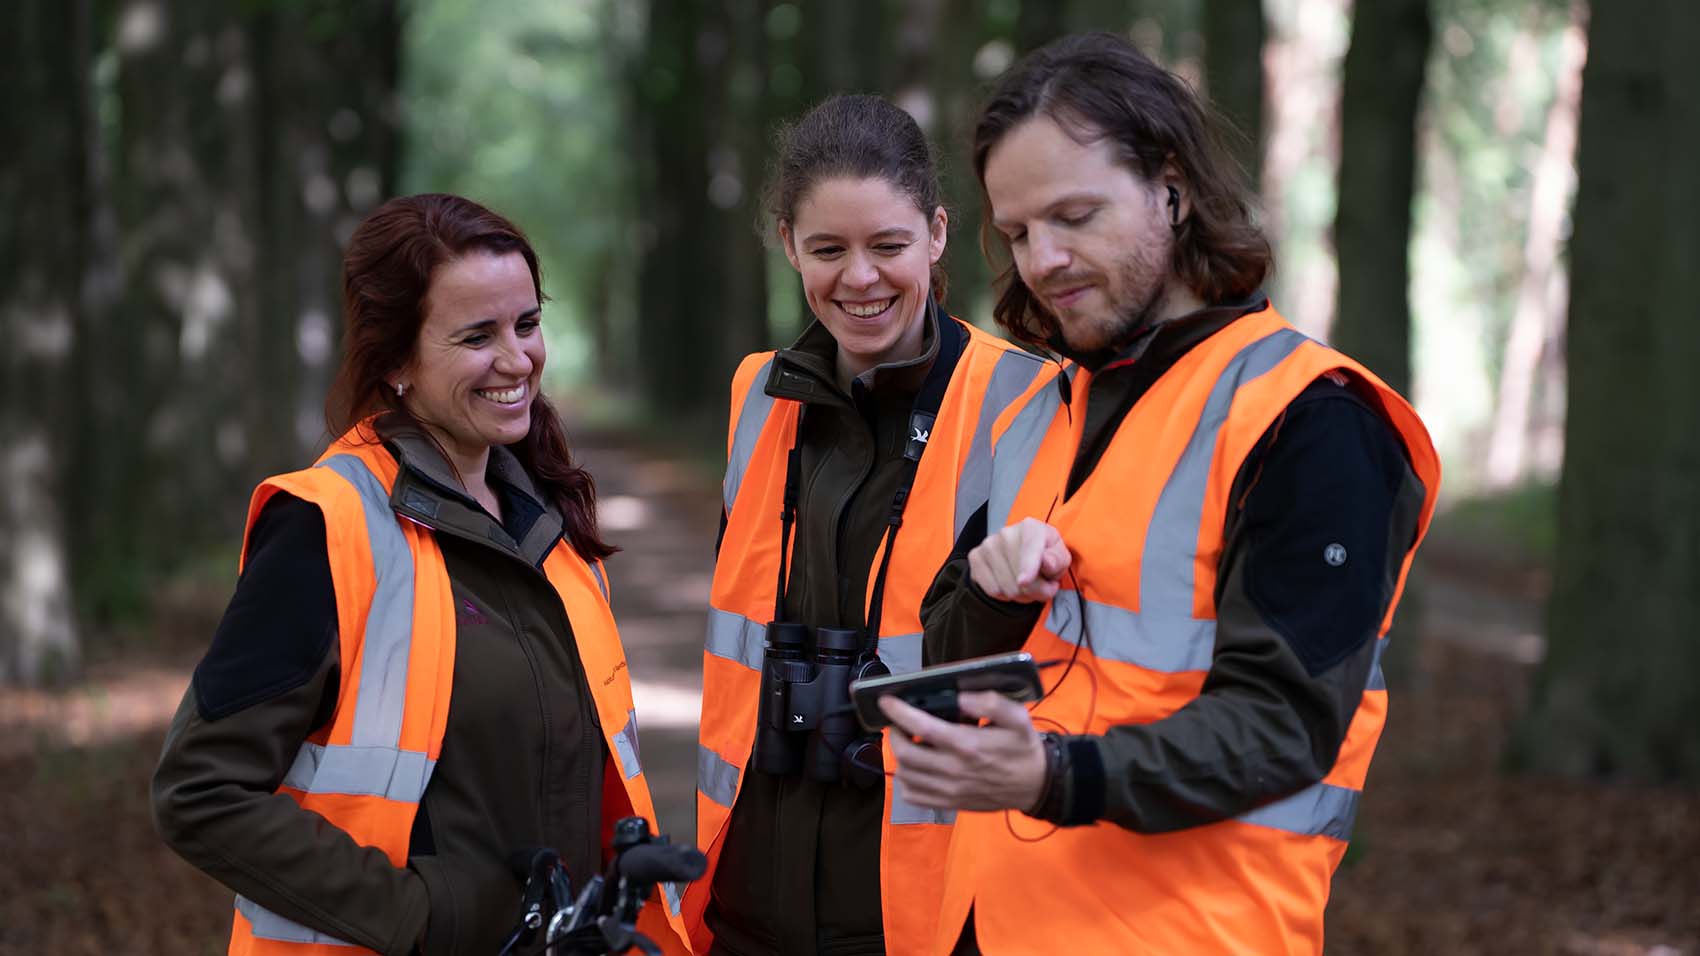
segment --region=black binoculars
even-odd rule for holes
[[[852,680],[888,674],[888,668],[866,644],[861,630],[772,621],[767,627],[752,765],[761,772],[781,776],[801,775],[816,781],[869,788],[883,780],[879,738],[862,730],[851,707],[848,687]]]

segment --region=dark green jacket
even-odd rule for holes
[[[705,920],[717,939],[713,952],[745,956],[765,955],[884,956],[879,867],[883,790],[814,782],[798,777],[774,777],[749,768],[730,818]],[[787,619],[817,626],[863,627],[868,580],[901,472],[911,407],[937,353],[939,310],[931,308],[921,357],[869,370],[852,383],[848,394],[835,381],[836,342],[817,321],[790,348],[776,353],[767,393],[805,403],[797,525],[786,605]]]
[[[390,500],[396,511],[437,531],[457,610],[452,697],[441,755],[422,800],[410,841],[408,866],[397,869],[376,849],[363,847],[276,791],[306,736],[329,721],[339,685],[339,655],[322,516],[317,507],[283,494],[268,503],[249,538],[248,559],[234,597],[173,721],[151,789],[156,825],[176,851],[227,886],[277,914],[382,953],[408,953],[423,936],[425,953],[493,954],[519,919],[519,887],[507,862],[514,851],[549,845],[559,850],[577,887],[600,865],[601,790],[607,753],[563,605],[539,566],[561,536],[561,520],[506,449],[492,448],[488,478],[504,502],[505,528],[463,492],[435,448],[417,437],[391,440],[402,466]]]

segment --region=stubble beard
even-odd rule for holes
[[[1092,352],[1110,348],[1118,349],[1159,317],[1157,313],[1167,287],[1163,279],[1172,247],[1166,247],[1157,254],[1144,256],[1137,250],[1123,259],[1117,273],[1117,289],[1122,293],[1109,302],[1109,315],[1101,317],[1084,318],[1072,327],[1058,320],[1064,341],[1075,351]]]

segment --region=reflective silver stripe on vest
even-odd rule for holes
[[[1061,397],[1056,388],[1048,387],[1039,390],[1017,414],[994,448],[987,518],[987,533],[992,534],[1007,526],[1014,501],[1022,486],[1060,404]]]
[[[600,562],[596,561],[590,561],[589,566],[595,578],[599,589],[605,601],[611,603],[611,593]]]
[[[734,438],[723,486],[723,503],[729,513],[736,499],[745,472],[775,400],[764,391],[773,361],[771,355],[752,378],[749,392],[744,397],[734,434]]]
[[[1208,670],[1212,659],[1216,627],[1215,621],[1193,619],[1189,613],[1178,617],[1131,611],[1111,605],[1088,600],[1085,604],[1085,625],[1094,655],[1100,659],[1133,664],[1148,670],[1167,673]],[[1044,626],[1063,640],[1077,644],[1082,643],[1082,621],[1081,602],[1077,591],[1066,589],[1058,592],[1051,603]]]
[[[757,623],[741,615],[709,607],[705,648],[708,653],[736,662],[757,671],[761,670],[765,649],[765,625]]]
[[[661,884],[661,889],[664,900],[669,913],[675,916],[679,915],[682,896],[681,884],[674,881],[666,881]]]
[[[242,895],[236,895],[235,907],[250,923],[255,937],[294,943],[353,947],[353,944],[317,931],[274,913]]]
[[[1201,519],[1213,522],[1223,519],[1220,515],[1203,516],[1203,503],[1221,428],[1227,418],[1237,391],[1245,384],[1273,370],[1307,339],[1291,329],[1281,329],[1244,347],[1224,369],[1212,387],[1190,439],[1158,499],[1147,529],[1140,575],[1139,607],[1145,615],[1169,619],[1188,619],[1192,616],[1195,562],[1189,559],[1197,550]]]
[[[923,647],[922,642],[924,636],[920,633],[885,636],[879,640],[877,648],[879,658],[893,674],[904,674],[919,670],[922,662]]]
[[[614,737],[614,742],[620,764],[624,772],[624,778],[629,780],[641,773],[638,737],[635,710],[629,710],[628,719],[624,726]]]
[[[953,810],[937,810],[919,807],[909,803],[903,799],[900,789],[894,789],[891,800],[891,807],[888,820],[894,825],[933,824],[938,825],[952,825],[957,812]]]
[[[397,747],[404,715],[409,653],[413,627],[414,593],[414,560],[389,501],[389,493],[361,459],[344,453],[329,458],[322,463],[355,486],[362,502],[373,562],[375,588],[362,639],[362,659],[351,744],[358,747]]]
[[[1386,691],[1388,688],[1382,666],[1383,657],[1386,651],[1388,638],[1376,637],[1374,647],[1372,662],[1366,685],[1366,691]]]
[[[710,748],[699,744],[698,765],[698,790],[718,805],[730,809],[736,796],[740,771],[738,767],[726,761]]]
[[[375,796],[408,803],[419,802],[436,763],[422,753],[387,747],[327,746],[306,741],[302,746],[282,782],[283,786],[312,793]]]
[[[1095,656],[1166,673],[1208,670],[1214,650],[1215,621],[1193,618],[1194,563],[1206,488],[1215,456],[1218,437],[1240,387],[1274,369],[1307,339],[1301,334],[1285,328],[1247,345],[1230,361],[1212,387],[1190,439],[1159,496],[1148,527],[1140,571],[1139,612],[1090,600],[1083,602],[1075,591],[1060,591],[1050,606],[1045,627],[1066,641],[1081,643],[1083,622]]]
[[[360,675],[350,744],[327,746],[304,741],[281,784],[307,793],[371,796],[414,804],[420,800],[436,765],[426,754],[399,748],[405,705],[407,674],[413,626],[414,560],[380,481],[360,458],[342,453],[321,463],[349,482],[360,496],[367,529],[375,586],[362,638]]]
[[[1236,817],[1239,822],[1272,828],[1308,836],[1324,836],[1343,841],[1349,841],[1354,824],[1360,797],[1359,791],[1323,783],[1317,783],[1290,796]]]
[[[992,477],[991,430],[999,414],[1023,392],[1040,372],[1042,361],[1022,351],[1008,351],[1003,354],[994,365],[986,391],[982,399],[979,416],[957,483],[952,540],[959,538],[967,521],[990,497]]]

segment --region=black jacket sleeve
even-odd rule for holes
[[[334,598],[327,561],[323,517],[314,505],[282,495],[266,505],[250,537],[248,559],[234,595],[173,721],[152,784],[153,817],[162,836],[181,856],[233,890],[277,914],[355,944],[386,953],[410,953],[426,925],[428,898],[425,882],[411,870],[393,866],[381,850],[363,846],[277,790],[306,737],[327,720],[336,697],[338,666]]]
[[[1296,399],[1249,456],[1234,489],[1216,595],[1218,618],[1214,656],[1199,696],[1171,716],[1148,724],[1115,726],[1102,736],[1066,737],[1063,758],[1054,769],[1052,793],[1038,815],[1069,826],[1104,819],[1138,832],[1165,832],[1219,821],[1296,792],[1322,779],[1331,770],[1369,678],[1378,631],[1416,525],[1423,492],[1391,427],[1347,388],[1323,379]]]
[[[1021,649],[1045,605],[1033,602],[1023,603],[1002,601],[988,596],[971,580],[967,554],[987,536],[986,506],[982,505],[966,524],[953,547],[952,554],[939,571],[922,602],[920,613],[923,626],[923,665],[929,665]]]

